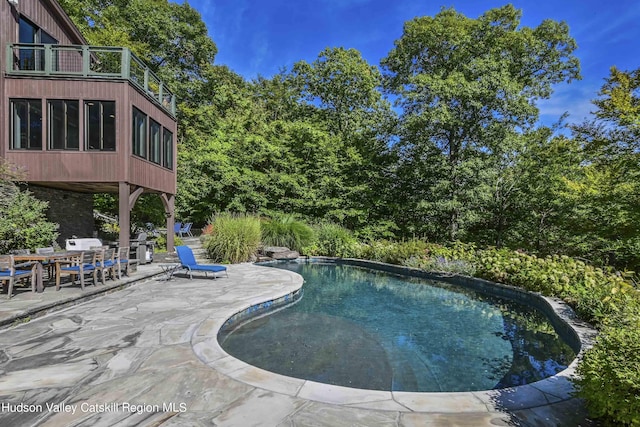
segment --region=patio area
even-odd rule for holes
[[[367,391],[327,385],[277,375],[248,365],[224,353],[217,344],[216,335],[221,326],[233,315],[263,303],[290,295],[302,286],[302,278],[292,272],[247,264],[230,265],[228,278],[188,278],[180,274],[170,281],[159,280],[163,272],[157,264],[138,266],[138,272],[130,278],[85,290],[66,288],[58,292],[48,287],[43,293],[22,292],[9,301],[0,299],[0,425],[74,426],[78,425],[111,426],[161,425],[166,426],[309,426],[482,426],[511,425],[534,426],[588,426],[581,402],[568,396],[570,385],[564,376],[542,387],[526,386],[502,391],[463,393],[408,393]]]

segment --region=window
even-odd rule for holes
[[[10,122],[11,136],[11,149],[42,149],[42,101],[38,99],[11,99],[10,104],[11,124]]]
[[[151,119],[149,129],[149,160],[157,164],[161,164],[161,128],[160,124],[155,121]]]
[[[76,100],[48,100],[48,145],[49,149],[71,150],[79,150],[79,102]]]
[[[115,101],[85,101],[85,145],[87,150],[111,151],[115,151],[116,141]]]
[[[19,43],[48,44],[57,44],[58,41],[40,28],[25,18],[21,17],[19,23]],[[44,52],[42,48],[36,49],[26,49],[22,48],[20,51],[19,65],[21,70],[36,70],[40,71],[44,70]]]
[[[133,109],[133,133],[132,138],[133,150],[133,154],[141,157],[146,158],[147,154],[146,143],[147,145],[147,116],[135,107]]]
[[[163,135],[163,161],[162,165],[166,168],[171,169],[173,168],[173,155],[174,151],[173,144],[173,136],[171,132],[164,128]]]

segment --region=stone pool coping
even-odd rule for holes
[[[534,304],[548,315],[561,334],[579,348],[577,356],[568,368],[549,378],[526,385],[496,390],[465,392],[413,392],[366,390],[332,385],[280,375],[248,364],[226,353],[219,343],[217,338],[221,329],[233,322],[241,321],[292,300],[303,285],[303,277],[290,271],[281,270],[291,278],[286,285],[267,299],[263,296],[241,301],[233,301],[200,324],[192,336],[191,343],[194,353],[203,363],[235,380],[269,391],[308,400],[347,407],[388,411],[436,413],[500,413],[539,408],[575,399],[572,394],[574,389],[570,379],[574,376],[578,362],[586,350],[591,347],[596,331],[587,324],[579,320],[568,305],[559,300],[528,292],[514,287],[459,275],[427,273],[417,269],[370,261],[316,257],[310,261],[330,262],[376,269],[398,274],[446,281],[472,287],[477,287],[486,292],[489,288],[499,290],[498,294]]]

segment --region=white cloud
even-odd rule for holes
[[[587,118],[592,118],[591,112],[595,110],[595,106],[590,101],[596,97],[600,86],[586,82],[575,82],[571,84],[564,84],[556,87],[554,93],[550,99],[539,101],[537,105],[540,111],[540,117],[543,124],[550,125],[556,122],[565,112],[569,114],[566,122],[573,123],[579,123],[583,121]]]

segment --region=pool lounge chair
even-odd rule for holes
[[[175,249],[181,264],[180,268],[183,268],[187,270],[191,280],[193,271],[204,271],[206,276],[208,272],[212,272],[215,279],[216,273],[224,271],[228,278],[227,268],[221,265],[203,264],[198,264],[196,261],[192,251],[188,246],[176,246]]]

